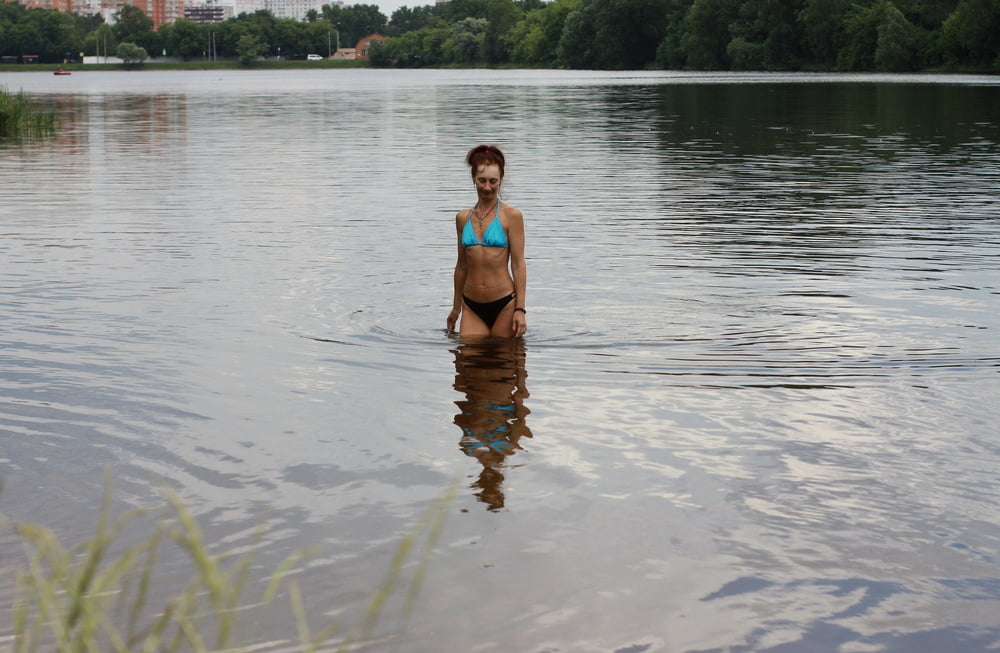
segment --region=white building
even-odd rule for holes
[[[320,12],[324,4],[334,4],[330,1],[316,0],[235,0],[234,10],[236,15],[243,13],[253,13],[259,10],[267,10],[277,17],[303,20],[310,9]]]

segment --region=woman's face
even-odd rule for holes
[[[473,177],[474,182],[479,196],[484,200],[488,200],[497,197],[502,180],[498,164],[486,164],[479,167]]]

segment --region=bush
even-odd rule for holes
[[[119,44],[116,50],[116,56],[121,59],[127,65],[133,65],[140,64],[146,61],[148,55],[145,49],[133,43],[128,42],[124,42]]]

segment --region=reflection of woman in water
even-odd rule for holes
[[[454,273],[454,288],[453,307],[447,319],[448,329],[453,331],[461,314],[460,336],[520,337],[526,332],[526,268],[524,256],[524,238],[523,215],[517,209],[500,201],[499,193],[504,174],[505,158],[496,146],[479,145],[466,155],[477,194],[477,202],[473,208],[460,211],[456,217],[458,257]]]
[[[460,410],[453,422],[463,430],[460,445],[466,455],[477,458],[483,467],[478,480],[471,486],[480,490],[477,495],[492,511],[504,507],[504,496],[501,486],[506,459],[522,448],[517,442],[523,437],[533,437],[524,420],[530,412],[522,403],[530,395],[525,387],[525,354],[523,341],[510,339],[498,340],[473,340],[454,349],[456,373],[454,388],[465,395],[465,399],[455,402]]]

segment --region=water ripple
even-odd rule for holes
[[[148,505],[170,486],[191,503],[213,541],[242,550],[262,542],[262,569],[299,547],[327,545],[298,577],[309,597],[347,619],[359,616],[411,520],[458,475],[462,486],[405,636],[409,650],[993,650],[997,641],[998,482],[1000,235],[995,198],[1000,192],[1000,103],[996,78],[559,71],[349,71],[80,74],[66,80],[20,73],[27,92],[53,104],[62,120],[57,138],[26,149],[0,144],[4,192],[0,233],[0,465],[5,515],[52,521],[73,540],[91,532],[106,468],[113,468],[122,504]],[[505,198],[526,214],[529,333],[520,346],[481,351],[445,332],[455,256],[454,214],[474,201],[462,155],[477,141],[498,142],[508,154]],[[262,610],[258,621],[274,643],[294,636],[282,612]],[[256,535],[268,514],[275,530]]]

